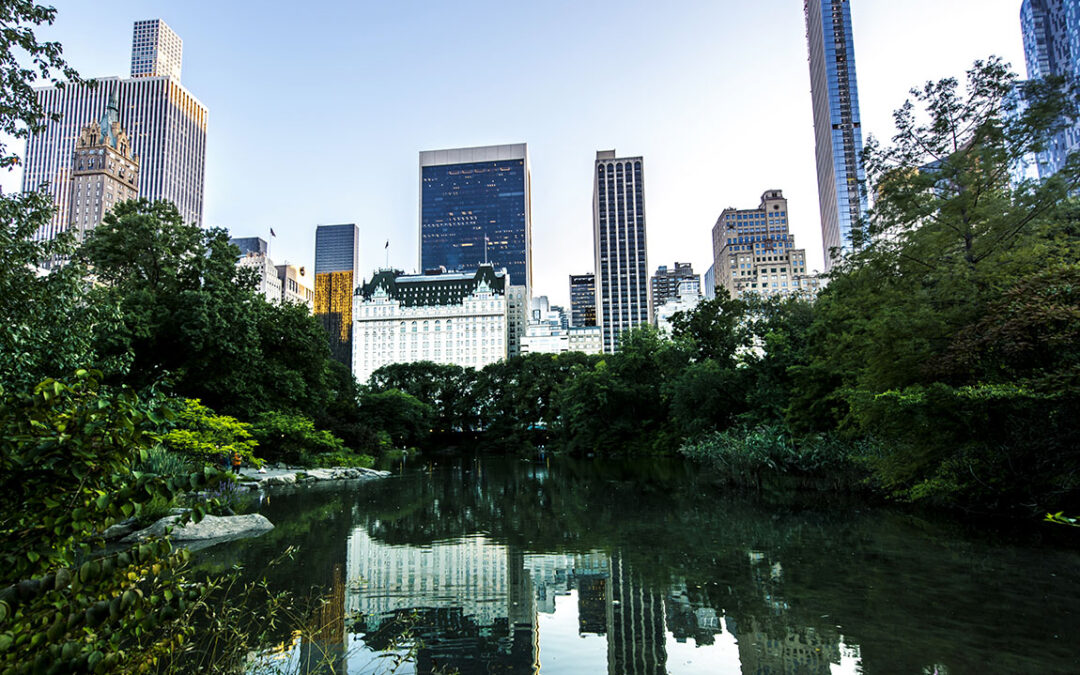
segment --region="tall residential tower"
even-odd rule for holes
[[[617,350],[619,335],[635,326],[649,323],[651,315],[648,283],[643,164],[642,157],[617,158],[615,150],[597,152],[594,174],[594,248],[596,279],[597,322],[603,328],[604,352],[611,353]]]
[[[530,297],[532,286],[531,255],[531,214],[530,175],[527,144],[516,144],[420,152],[420,271],[443,268],[452,272],[473,272],[484,262],[509,271],[510,285],[526,287],[525,298]]]
[[[130,137],[132,153],[140,158],[138,197],[169,200],[176,205],[185,222],[202,225],[208,111],[206,107],[181,85],[179,80],[181,51],[179,38],[162,21],[136,22],[132,55],[131,78],[108,77],[98,78],[96,89],[86,85],[52,86],[37,89],[37,98],[47,115],[59,114],[59,121],[50,120],[28,139],[22,191],[43,190],[52,195],[57,207],[52,220],[38,234],[39,238],[50,239],[68,227],[74,216],[71,212],[73,159],[81,130],[99,119],[111,100],[118,100],[117,121]]]
[[[315,292],[313,312],[321,321],[329,336],[331,357],[352,369],[353,367],[353,296],[357,283],[357,271],[359,260],[359,232],[356,224],[317,225],[315,253]]]
[[[862,158],[863,144],[856,77],[855,56],[850,7],[850,0],[804,0],[807,29],[816,147],[819,202],[826,271],[836,260],[836,254],[851,251],[868,204],[863,191],[865,172]]]

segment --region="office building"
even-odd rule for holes
[[[354,374],[360,382],[366,382],[374,371],[385,365],[423,361],[477,368],[506,359],[508,354],[509,302],[510,287],[507,272],[484,264],[472,272],[407,275],[398,270],[382,269],[358,288],[354,300]]]
[[[307,275],[306,267],[287,264],[274,266],[281,284],[283,302],[292,302],[306,305],[309,311],[313,311],[315,294]]]
[[[117,120],[130,139],[131,153],[139,158],[138,197],[175,203],[184,222],[202,225],[208,111],[180,82],[180,50],[152,44],[147,47],[159,55],[149,69],[143,56],[146,46],[141,40],[133,47],[132,78],[100,77],[94,89],[87,85],[49,86],[36,89],[37,99],[47,116],[59,115],[59,120],[48,119],[41,130],[29,135],[22,185],[23,191],[43,190],[51,195],[57,207],[52,220],[37,233],[37,238],[50,239],[70,225],[73,219],[71,194],[75,151],[81,130],[99,119],[111,100],[118,101]],[[173,33],[159,21],[158,39],[168,40]],[[135,37],[142,35],[137,24]]]
[[[578,275],[569,275],[571,306],[571,325],[576,327],[597,326],[596,293],[596,278],[594,273]]]
[[[527,287],[522,285],[510,285],[507,295],[507,319],[508,323],[507,346],[507,356],[513,357],[521,354],[521,341],[524,336],[529,316],[529,297]]]
[[[240,254],[237,264],[239,268],[252,270],[256,277],[255,291],[269,302],[274,303],[279,303],[283,300],[282,281],[278,275],[276,267],[273,262],[268,256],[265,250],[261,252],[255,249]]]
[[[596,273],[597,321],[603,330],[605,354],[617,350],[619,335],[636,326],[649,323],[651,316],[648,287],[646,229],[643,163],[642,157],[617,158],[615,150],[597,152],[594,177],[594,252]]]
[[[729,207],[723,211],[713,228],[714,273],[716,288],[724,287],[732,297],[739,297],[748,292],[763,295],[788,295],[802,292],[815,293],[819,286],[818,276],[807,269],[805,250],[795,248],[794,236],[789,232],[788,203],[781,190],[769,190],[763,193],[759,208],[742,210]]]
[[[1020,15],[1028,80],[1037,80],[1052,76],[1061,76],[1075,81],[1080,74],[1080,0],[1023,0]],[[1036,161],[1039,176],[1044,179],[1056,173],[1064,164],[1069,154],[1080,148],[1080,120],[1049,139],[1045,151],[1038,154]]]
[[[700,290],[700,278],[693,271],[692,264],[675,262],[674,267],[670,268],[665,265],[659,266],[650,280],[651,300],[653,311],[653,320],[655,325],[656,310],[670,299],[678,299],[680,286],[682,280],[693,280],[697,282],[697,286]]]
[[[863,143],[857,84],[850,0],[804,0],[808,39],[820,212],[826,271],[835,263],[839,255],[850,251],[860,238],[859,229],[868,207],[867,199],[864,193],[865,171],[862,157]]]
[[[715,263],[710,265],[703,278],[703,293],[704,299],[709,300],[715,299],[716,295],[716,288]]]
[[[683,278],[680,282],[675,296],[667,298],[664,303],[655,309],[656,318],[655,325],[661,333],[671,334],[672,330],[671,320],[676,314],[692,312],[703,299],[701,292],[700,281],[695,277],[690,278]]]
[[[119,202],[135,199],[138,193],[139,158],[133,155],[129,138],[119,121],[119,105],[114,95],[110,100],[99,121],[83,128],[78,137],[72,161],[68,229],[77,233],[78,240],[83,241],[86,233],[100,223],[107,212]]]
[[[551,306],[546,295],[532,299],[530,316],[521,343],[521,354],[539,353],[556,354],[571,352],[580,352],[588,354],[598,354],[602,352],[602,331],[598,326],[582,327],[571,327],[561,307]]]
[[[315,265],[315,284],[314,313],[321,321],[329,336],[332,357],[352,369],[353,294],[356,287],[356,271],[358,267],[359,247],[359,232],[355,224],[339,224],[335,225],[319,225],[316,230]]]
[[[420,269],[426,271],[442,267],[451,272],[467,272],[476,270],[480,264],[488,263],[508,271],[511,285],[526,287],[525,298],[531,293],[531,204],[529,159],[526,143],[420,152]]]

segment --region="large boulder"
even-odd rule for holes
[[[274,475],[263,478],[260,482],[261,487],[262,486],[291,485],[296,483],[297,478],[295,473],[287,473],[289,474]]]
[[[190,522],[181,528],[174,523],[180,516],[172,515],[160,519],[151,526],[128,535],[121,540],[124,543],[132,543],[141,541],[152,536],[163,536],[168,528],[172,528],[171,540],[179,542],[228,538],[232,539],[259,535],[275,527],[266,517],[260,514],[248,514],[235,516],[206,516],[198,523]]]

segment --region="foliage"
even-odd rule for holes
[[[305,467],[324,468],[349,467],[370,468],[374,466],[376,460],[369,455],[346,452],[332,452],[320,454],[303,456],[301,462]]]
[[[326,431],[316,429],[312,420],[302,415],[277,412],[267,412],[258,416],[251,429],[251,433],[258,443],[263,459],[269,462],[299,463],[303,455],[307,456],[343,452],[344,448],[342,441]]]
[[[25,138],[33,131],[39,130],[47,119],[59,121],[59,113],[47,113],[34,88],[46,83],[60,87],[81,82],[78,73],[67,65],[62,56],[61,46],[55,42],[38,42],[33,29],[43,24],[52,25],[56,15],[55,8],[39,5],[30,0],[7,0],[0,5],[0,100],[0,132],[8,137]],[[19,163],[18,155],[9,154],[5,143],[0,142],[0,168],[10,168]]]
[[[365,392],[360,397],[360,411],[361,421],[369,427],[386,431],[392,442],[400,446],[414,445],[429,432],[434,418],[434,411],[431,406],[400,390],[391,389],[381,392]]]
[[[381,367],[372,374],[367,385],[371,392],[383,392],[393,389],[403,392],[432,407],[435,412],[434,427],[440,431],[457,430],[472,430],[478,425],[476,399],[474,390],[477,374],[473,368],[422,361],[423,362],[392,364]]]
[[[160,445],[155,445],[146,451],[145,458],[134,465],[136,471],[164,476],[172,476],[190,473],[190,466],[183,456]]]
[[[207,463],[222,463],[222,457],[231,457],[237,452],[245,462],[259,466],[262,462],[253,454],[259,444],[252,437],[250,424],[240,422],[233,417],[218,415],[195,399],[185,399],[177,412],[171,428],[162,438],[167,449],[197,461]]]
[[[1065,516],[1063,512],[1058,512],[1053,514],[1046,514],[1044,521],[1057,524],[1075,527],[1080,527],[1080,518]]]
[[[132,392],[102,393],[93,372],[79,370],[70,381],[45,380],[30,392],[5,392],[0,411],[0,472],[20,479],[7,482],[0,498],[0,586],[8,586],[0,594],[0,667],[6,672],[32,672],[48,666],[67,672],[131,672],[146,666],[181,643],[190,632],[179,618],[189,602],[201,593],[198,586],[183,585],[178,575],[188,557],[185,551],[173,551],[167,540],[151,541],[105,555],[100,548],[102,530],[124,518],[141,515],[154,499],[170,501],[186,489],[212,485],[217,475],[213,470],[171,477],[134,473],[131,468],[156,442],[153,432],[162,421],[160,412],[146,408]],[[202,506],[195,507],[190,517],[201,518]]]

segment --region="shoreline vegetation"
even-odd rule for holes
[[[580,456],[644,455],[689,457],[718,482],[751,489],[767,485],[846,491],[963,512],[987,512],[1072,526],[1080,509],[1080,236],[1080,155],[1048,180],[1015,180],[1012,171],[1078,116],[1076,86],[1060,80],[1021,83],[997,58],[975,63],[964,83],[950,78],[918,88],[896,116],[897,133],[888,146],[870,138],[864,151],[874,208],[817,297],[718,297],[674,318],[670,337],[646,326],[623,334],[615,355],[519,356],[478,370],[428,363],[388,365],[363,384],[331,357],[323,328],[303,305],[269,303],[255,293],[253,271],[239,268],[227,231],[185,224],[170,202],[119,202],[81,244],[69,232],[46,242],[35,237],[55,208],[45,193],[0,194],[0,469],[0,672],[187,672],[241,669],[275,620],[297,617],[292,600],[260,584],[238,587],[234,576],[191,578],[191,555],[162,536],[107,550],[103,533],[122,522],[153,523],[179,509],[177,527],[241,510],[238,483],[219,466],[240,462],[342,467],[347,476],[417,449],[476,442],[489,453],[541,446]],[[46,118],[32,86],[80,79],[54,43],[38,43],[32,30],[55,19],[55,11],[24,0],[1,0],[5,21],[16,28],[0,34],[0,130],[23,139]],[[0,144],[0,165],[12,167],[20,158]],[[229,592],[242,600],[229,610]]]

